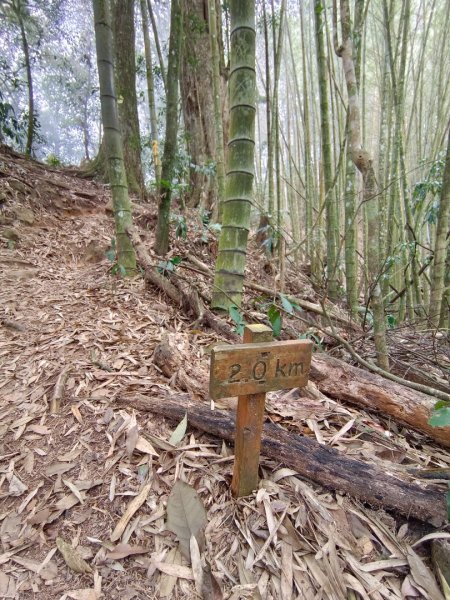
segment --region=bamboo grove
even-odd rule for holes
[[[91,82],[96,61],[83,58],[85,72],[75,94],[66,90],[66,122],[71,116],[84,135],[85,172],[108,178],[121,199],[115,201],[119,251],[130,258],[132,251],[125,239],[130,220],[126,187],[142,201],[158,205],[155,251],[162,256],[169,252],[174,219],[180,224],[186,208],[197,210],[221,227],[212,305],[224,309],[241,306],[248,234],[254,234],[260,246],[261,260],[271,264],[276,292],[285,290],[287,273],[306,268],[321,296],[346,307],[352,319],[373,328],[378,365],[389,368],[385,331],[406,323],[425,330],[448,329],[450,293],[448,226],[450,194],[450,38],[450,3],[437,0],[233,0],[223,4],[216,0],[174,0],[170,3],[153,0],[94,1],[104,134],[99,128]],[[37,17],[51,24],[50,5],[37,2],[33,9],[26,0],[5,0],[1,7],[6,32],[18,41],[9,63],[22,62],[27,69],[18,93],[9,85],[8,65],[2,65],[1,138],[8,142],[8,97],[16,98],[14,106],[26,116],[23,146],[28,154],[42,154],[32,128],[39,115],[39,104],[52,106],[53,97],[43,99],[52,81],[43,55],[36,59],[43,35]],[[92,3],[82,0],[80,12],[91,17],[91,29],[84,23],[86,40],[94,35]],[[123,149],[122,160],[114,105],[116,95]],[[66,0],[57,6],[68,14],[72,3]],[[134,257],[124,271],[134,271]],[[91,142],[95,131],[100,144]]]

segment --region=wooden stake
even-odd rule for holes
[[[235,457],[233,476],[231,487],[233,495],[237,497],[247,496],[257,487],[261,439],[263,424],[266,393],[253,394],[238,397],[238,402],[236,418]],[[272,330],[265,325],[255,324],[245,326],[243,343],[260,343],[272,341]]]

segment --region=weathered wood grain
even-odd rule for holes
[[[236,415],[235,457],[232,482],[231,486],[233,495],[237,497],[248,496],[258,485],[258,475],[262,432],[263,426],[266,394],[264,392],[243,396],[239,396]],[[268,343],[272,338],[272,329],[263,325],[247,325],[244,330],[243,342],[247,344]]]
[[[306,385],[310,368],[312,352],[312,342],[308,340],[291,340],[285,341],[266,343],[227,345],[217,346],[212,352],[211,363],[210,394],[213,399],[252,394],[283,389],[289,389]]]
[[[314,439],[287,432],[280,427],[272,424],[265,424],[263,431],[261,451],[263,455],[292,468],[301,475],[330,489],[342,491],[373,506],[381,507],[408,518],[412,517],[435,526],[441,526],[447,523],[445,489],[433,484],[426,484],[413,481],[406,475],[404,480],[397,473],[391,474],[375,465],[343,455],[336,449],[320,444]],[[189,426],[209,433],[222,439],[233,440],[235,433],[235,424],[234,415],[221,411],[213,411],[206,405],[191,402],[188,394],[179,394],[172,397],[148,397],[138,395],[121,400],[119,404],[162,415],[178,422],[187,412]]]

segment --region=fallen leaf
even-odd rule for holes
[[[126,527],[129,521],[146,500],[152,485],[151,481],[145,485],[137,496],[131,501],[126,510],[118,522],[111,536],[111,541],[116,541],[120,538]]]
[[[180,569],[189,570],[193,580],[192,571],[186,567],[182,567],[181,564],[182,558],[180,553],[177,548],[172,548],[166,558],[166,562],[155,562],[155,566],[162,572],[158,588],[159,590],[159,596],[162,598],[169,597],[173,597],[172,593],[179,575],[174,573],[179,573]],[[172,574],[166,571],[172,569]]]
[[[77,463],[65,463],[61,462],[59,463],[54,463],[50,465],[45,468],[45,474],[50,477],[56,475],[61,475],[77,466]]]
[[[26,492],[28,488],[14,473],[7,473],[7,477],[9,481],[9,487],[8,492],[10,496],[19,496]]]
[[[88,589],[82,589],[66,591],[65,594],[68,598],[75,600],[98,600],[99,596],[94,589]]]
[[[153,455],[154,456],[158,457],[159,455],[150,442],[142,436],[139,436],[136,444],[135,449],[145,454]]]
[[[80,502],[82,505],[84,502],[83,498],[81,495],[80,491],[73,483],[68,480],[63,480],[63,482]]]
[[[195,489],[182,480],[177,480],[170,495],[167,506],[167,521],[166,528],[176,534],[180,544],[180,551],[187,560],[190,560],[190,539],[191,535],[196,537],[200,550],[203,550],[203,530],[207,522],[206,512],[202,503]]]
[[[187,425],[187,412],[176,428],[173,432],[169,440],[169,444],[175,446],[179,444],[184,437],[186,433]]]
[[[136,446],[137,442],[139,438],[139,430],[137,424],[135,424],[127,431],[126,442],[126,452],[128,457],[132,457],[131,456]]]
[[[4,573],[0,572],[0,598],[7,599],[16,597],[16,586],[14,578]]]
[[[406,557],[411,570],[411,576],[414,582],[421,588],[427,592],[428,596],[431,600],[444,600],[442,593],[440,591],[434,576],[431,570],[426,565],[416,552],[409,546],[406,549]]]
[[[81,557],[71,545],[64,541],[61,537],[56,537],[56,544],[58,549],[62,555],[68,567],[72,570],[77,573],[92,573],[92,569],[88,563]]]
[[[197,593],[201,596],[203,585],[203,570],[200,551],[199,546],[197,540],[194,535],[191,535],[190,540],[190,554],[192,567],[192,571],[194,576],[195,586]]]
[[[83,424],[83,419],[79,409],[78,406],[74,405],[70,407],[72,408],[71,409],[72,413],[76,419],[80,424]]]
[[[151,551],[151,549],[143,546],[133,546],[129,544],[123,543],[119,543],[111,552],[107,553],[106,558],[114,560],[118,560],[122,558],[125,558],[131,555],[139,554],[143,554]]]

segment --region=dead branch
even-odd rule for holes
[[[439,526],[443,525],[447,519],[444,490],[435,485],[420,484],[400,478],[399,474],[392,475],[376,466],[343,455],[335,449],[318,443],[312,439],[288,432],[278,426],[269,423],[264,426],[262,442],[262,455],[291,467],[299,474],[330,489],[342,491],[374,506],[380,507]],[[233,440],[235,432],[235,419],[231,414],[221,411],[211,411],[209,407],[202,404],[190,402],[188,394],[178,394],[174,397],[157,398],[138,395],[119,399],[119,402],[142,411],[149,411],[179,422],[186,412],[191,426],[226,440]]]
[[[70,367],[65,367],[61,372],[58,377],[56,381],[53,395],[51,400],[50,407],[50,413],[54,414],[58,412],[60,407],[60,402],[63,396],[65,384],[70,371]]]
[[[325,313],[320,305],[302,299],[291,297],[287,297],[293,302],[305,310],[321,316],[325,316]],[[244,281],[244,287],[267,294],[269,296],[280,298],[280,293],[274,290],[253,282]],[[189,253],[187,256],[188,260],[206,275],[211,278],[213,278],[213,274],[207,265]],[[358,324],[335,312],[331,305],[330,310],[332,318],[350,328],[360,330]]]

